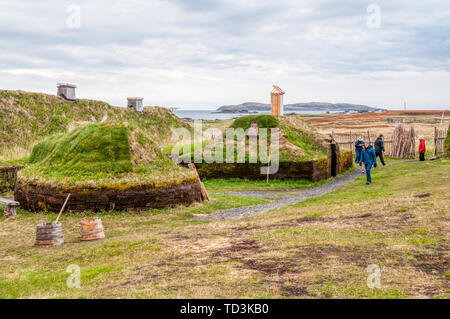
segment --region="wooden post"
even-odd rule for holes
[[[209,197],[205,187],[204,188],[204,184],[202,183],[196,168],[195,164],[191,163],[192,164],[188,164],[188,165],[192,170],[196,176],[201,188],[201,193],[203,200],[209,201]]]
[[[269,182],[269,176],[270,168],[271,152],[269,148],[269,152],[267,171],[266,184],[270,183]]]
[[[7,218],[14,216],[16,216],[16,208],[15,206],[5,205],[4,208],[4,217]]]
[[[368,140],[369,143],[371,143],[370,134],[369,130],[367,130]]]
[[[62,213],[71,195],[70,193],[69,193],[59,213],[55,222],[55,224],[57,224]]]
[[[434,128],[434,156],[437,156],[438,151],[437,148],[437,142],[438,140],[437,135],[438,133],[436,125]]]
[[[352,147],[353,141],[352,137],[352,133],[350,130],[349,137],[350,141],[349,142],[349,148],[352,152],[353,151]]]

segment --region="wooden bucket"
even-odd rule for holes
[[[36,236],[36,240],[35,245],[40,246],[60,245],[63,244],[64,240],[63,241],[62,227],[61,223],[49,222],[51,223],[43,222],[37,225]]]
[[[105,238],[104,231],[101,219],[99,218],[84,218],[81,222],[81,240],[83,241],[87,241],[101,239]]]

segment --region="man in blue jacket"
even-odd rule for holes
[[[365,141],[367,142],[364,142],[364,148],[362,149],[361,160],[363,165],[363,170],[366,174],[367,181],[366,183],[367,185],[371,183],[371,172],[372,166],[376,167],[377,166],[376,157],[376,153],[372,146],[371,146],[369,142]]]
[[[355,152],[356,156],[355,157],[355,163],[359,163],[361,167],[361,159],[362,151],[364,143],[362,140],[362,137],[359,137],[357,141],[355,143]]]

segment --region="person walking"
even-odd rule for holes
[[[355,159],[355,163],[358,163],[361,167],[361,159],[362,151],[364,144],[363,140],[362,142],[362,137],[359,137],[355,143],[355,155],[356,153]]]
[[[375,150],[376,156],[380,158],[380,161],[384,167],[386,165],[383,154],[385,151],[385,149],[383,140],[383,136],[381,133],[377,139],[376,138],[375,145]]]
[[[426,153],[425,139],[421,136],[419,136],[419,155],[420,161],[425,161],[425,151]]]
[[[362,171],[366,173],[366,185],[368,185],[372,182],[371,175],[371,171],[372,167],[376,167],[377,165],[376,159],[376,155],[375,151],[368,141],[364,142],[364,147],[362,151],[362,161],[363,167]]]

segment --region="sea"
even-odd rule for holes
[[[214,110],[195,110],[175,109],[173,112],[176,116],[183,119],[188,118],[194,120],[224,120],[237,118],[242,116],[253,115],[257,115],[270,114],[270,111],[258,111],[246,113],[218,113]],[[323,114],[327,111],[308,110],[294,111],[289,110],[285,110],[284,113],[287,114],[291,113],[302,114]]]

